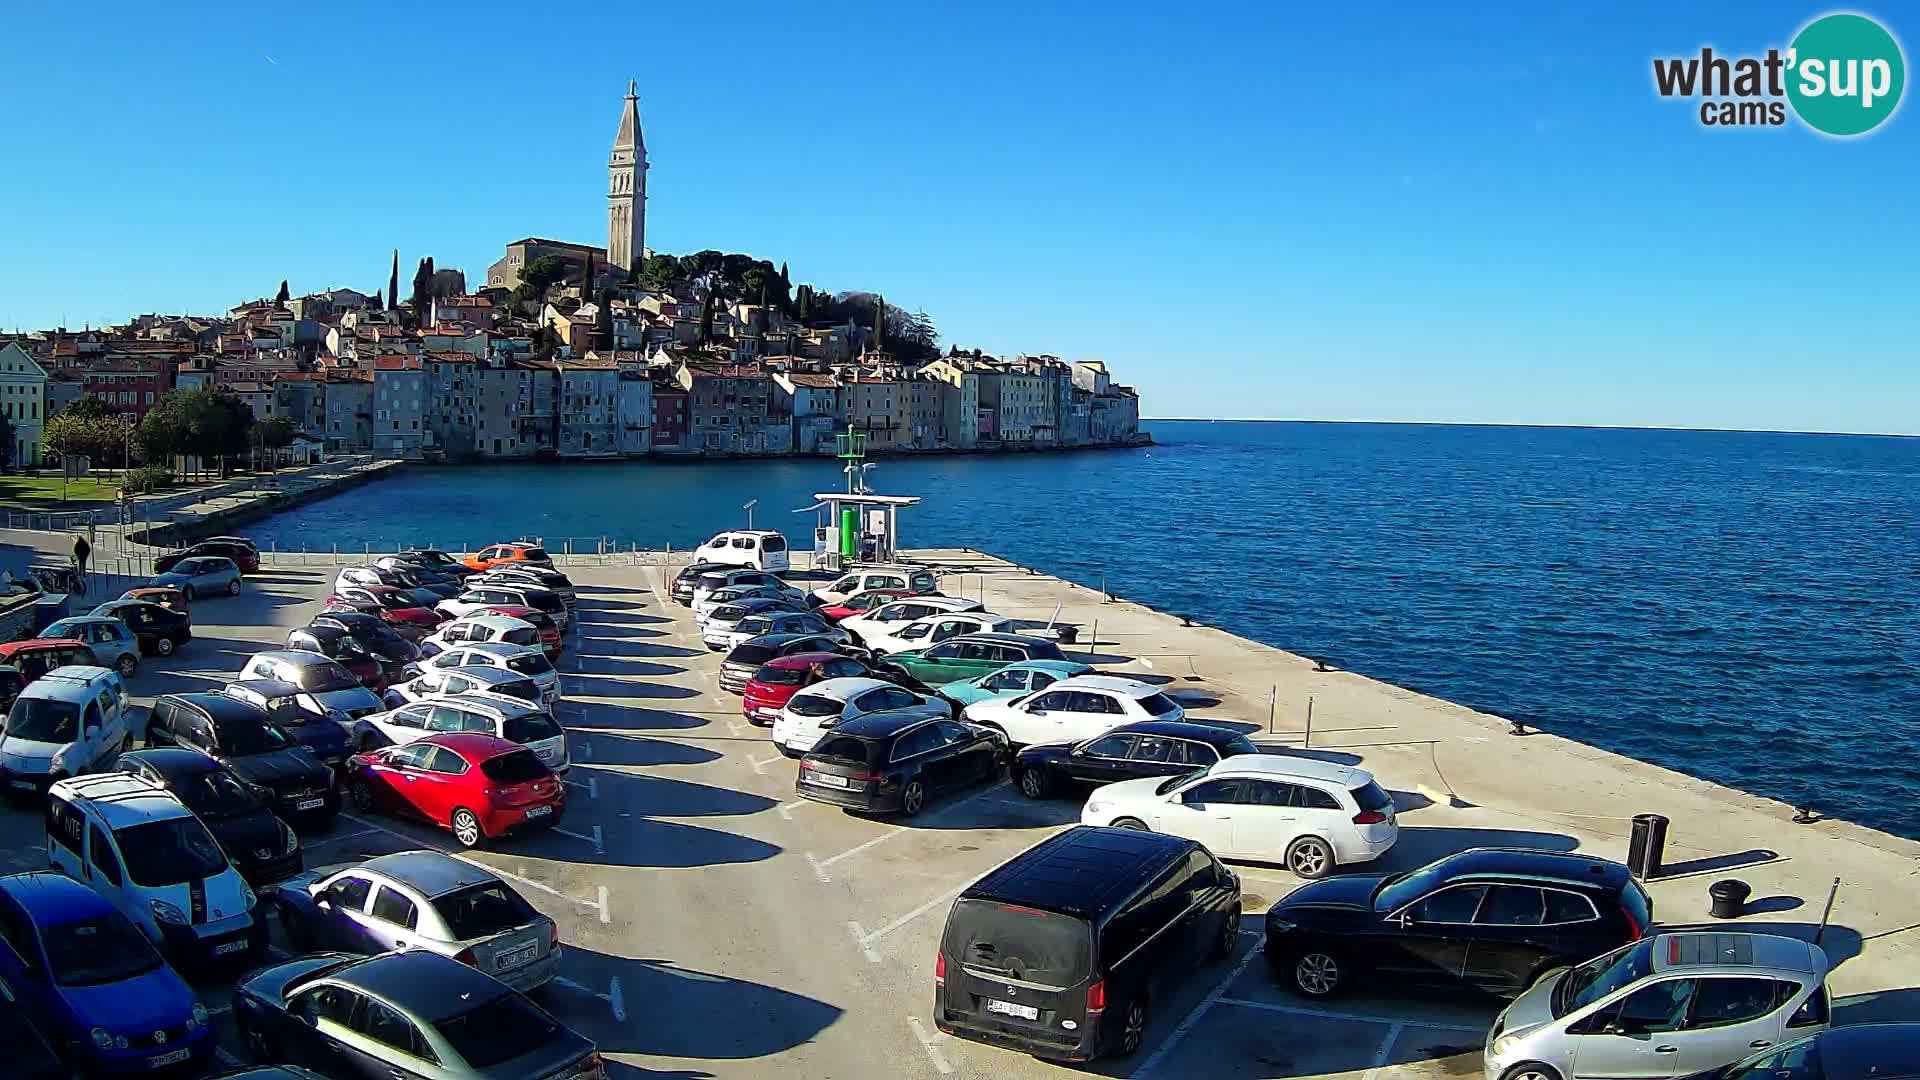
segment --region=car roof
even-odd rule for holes
[[[320,653],[304,650],[280,649],[282,650],[264,650],[248,660],[264,657],[279,661],[289,662],[299,666],[312,666],[335,663],[334,661]]]
[[[27,698],[45,698],[60,700],[67,696],[84,697],[92,694],[96,683],[118,677],[109,669],[94,665],[75,665],[69,664],[55,668],[26,686],[20,696]]]
[[[444,732],[427,736],[417,742],[445,746],[471,763],[477,763],[510,753],[526,749],[521,745],[489,734],[474,732]]]
[[[1002,632],[977,632],[950,637],[942,644],[957,641],[971,641],[1024,646],[1029,647],[1057,645],[1054,641],[1036,636]]]
[[[471,650],[508,658],[524,655],[544,655],[539,649],[506,641],[489,641],[485,642],[461,643],[451,646],[452,650]]]
[[[1037,908],[1098,921],[1119,907],[1153,877],[1153,872],[1196,846],[1193,841],[1155,832],[1078,825],[1043,841],[991,871],[963,891],[959,899],[981,899]]]
[[[1621,864],[1590,855],[1535,849],[1485,847],[1469,849],[1438,861],[1446,864],[1449,881],[1481,877],[1512,879],[1528,879],[1587,887],[1600,886],[1615,890],[1622,888],[1628,880],[1627,868]]]
[[[886,606],[897,604],[916,603],[925,604],[954,613],[972,613],[981,606],[978,600],[962,597],[955,597],[938,594],[920,594],[916,595],[904,595],[888,602]]]
[[[378,856],[354,868],[368,870],[390,877],[430,898],[477,885],[498,883],[500,879],[486,870],[438,851],[426,850],[411,850]]]
[[[441,673],[462,675],[491,686],[510,682],[525,681],[527,676],[509,669],[490,667],[449,667],[432,669]],[[454,645],[448,651],[462,650],[466,645]]]
[[[1653,941],[1652,956],[1654,970],[1660,972],[1711,970],[1721,968],[1766,968],[1819,976],[1827,970],[1825,954],[1818,947],[1804,940],[1776,935],[1722,932],[1683,932],[1660,933]]]
[[[140,762],[151,766],[158,772],[170,779],[202,776],[225,768],[220,762],[196,750],[168,747],[149,747],[117,755],[116,763]]]
[[[1313,780],[1349,788],[1359,787],[1374,780],[1370,772],[1350,766],[1307,757],[1261,753],[1224,758],[1209,770],[1208,776],[1270,776],[1278,778],[1295,778]]]
[[[492,613],[471,614],[452,621],[441,627],[442,630],[456,623],[468,625],[476,625],[494,629],[513,629],[519,626],[531,626],[532,624],[515,616]]]
[[[1888,1022],[1867,1024],[1847,1024],[1823,1031],[1816,1035],[1821,1070],[1827,1080],[1865,1080],[1920,1075],[1920,1022]]]
[[[802,693],[815,696],[827,697],[832,700],[845,701],[856,695],[877,687],[893,685],[880,680],[862,676],[847,676],[827,679],[804,689]]]
[[[110,830],[153,821],[193,817],[191,813],[176,796],[146,779],[126,773],[101,773],[67,778],[52,786],[91,804]]]
[[[110,616],[104,616],[88,614],[64,616],[48,626],[50,630],[53,625],[70,625],[88,623],[118,623],[119,620]]]
[[[221,692],[190,692],[186,693],[163,695],[162,700],[167,699],[183,702],[204,712],[216,722],[244,719],[262,723],[267,722],[267,715],[259,706]]]
[[[72,638],[32,638],[19,641],[0,643],[0,655],[9,656],[22,651],[42,651],[57,647],[87,646],[85,642]]]
[[[1144,698],[1160,692],[1159,687],[1139,680],[1111,675],[1087,674],[1074,676],[1054,683],[1046,689],[1093,689],[1122,694],[1134,698]]]
[[[325,979],[359,989],[395,1004],[429,1022],[443,1020],[514,991],[483,972],[451,958],[423,949],[414,949],[381,954],[348,964],[325,975]]]
[[[83,883],[55,871],[35,871],[0,877],[0,889],[13,897],[37,926],[58,925],[62,923],[101,916],[116,910],[110,901]]]
[[[783,669],[803,669],[818,663],[836,659],[851,659],[835,652],[815,651],[790,654],[770,659],[763,665]],[[800,638],[818,636],[814,634],[793,634],[791,635],[768,635],[750,640],[758,642],[776,638]]]
[[[946,718],[946,709],[936,706],[917,704],[917,705],[869,713],[834,727],[827,734],[873,739],[890,737],[905,729],[928,721]]]
[[[267,678],[234,680],[226,685],[226,690],[239,689],[250,690],[265,697],[280,697],[293,695],[301,692],[301,687],[282,680]]]
[[[1125,724],[1111,729],[1103,734],[1142,734],[1184,739],[1202,742],[1218,747],[1235,741],[1244,737],[1242,733],[1234,729],[1212,724],[1189,721],[1171,721],[1149,720]],[[1291,759],[1303,762],[1308,759]]]

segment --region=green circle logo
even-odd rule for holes
[[[1845,137],[1863,134],[1879,126],[1896,111],[1904,90],[1905,59],[1898,41],[1876,21],[1855,13],[1828,14],[1811,22],[1794,38],[1788,53],[1788,97],[1796,114],[1809,126],[1828,135]]]

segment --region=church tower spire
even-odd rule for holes
[[[630,81],[609,162],[608,218],[608,262],[624,271],[638,271],[645,258],[646,174],[648,167],[638,108],[636,82]]]

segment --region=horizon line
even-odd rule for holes
[[[1889,438],[1920,438],[1920,432],[1841,431],[1782,428],[1758,428],[1641,424],[1595,424],[1528,422],[1388,420],[1380,419],[1334,419],[1251,417],[1143,417],[1138,418],[1141,424],[1160,422],[1205,423],[1340,424],[1394,426],[1424,426],[1583,430],[1706,432],[1753,434],[1781,434]]]

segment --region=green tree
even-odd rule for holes
[[[290,298],[289,282],[284,278],[279,287],[275,300],[276,305],[284,306]]]
[[[61,415],[79,416],[91,419],[98,419],[110,416],[111,412],[103,401],[91,395],[87,395],[77,399],[65,409]]]
[[[671,255],[657,253],[646,260],[637,277],[638,284],[643,288],[653,291],[663,291],[671,287],[681,276],[680,260]]]
[[[517,300],[537,300],[544,299],[547,289],[565,278],[567,263],[562,257],[549,255],[540,257],[527,264],[521,274],[521,281],[514,294]]]
[[[397,249],[394,249],[391,273],[387,289],[385,310],[391,310],[397,305],[399,260]]]
[[[294,424],[287,417],[275,416],[258,421],[253,428],[253,442],[259,448],[271,467],[277,459],[279,450],[291,445],[295,434]]]
[[[596,314],[594,340],[595,346],[598,350],[609,351],[614,348],[613,333],[613,322],[611,312],[610,293],[604,289],[598,293],[596,300]]]
[[[424,324],[430,313],[432,272],[430,258],[423,258],[418,264],[412,282],[411,305],[416,324]]]
[[[810,308],[813,295],[812,286],[802,284],[799,288],[796,298],[796,306],[795,316],[802,324],[806,323],[810,316]]]
[[[702,345],[711,343],[717,291],[709,287],[703,300],[699,322],[699,341]]]
[[[111,417],[76,416],[69,410],[47,421],[43,435],[44,454],[48,457],[61,460],[70,455],[85,456],[99,465],[114,448],[120,430]]]

